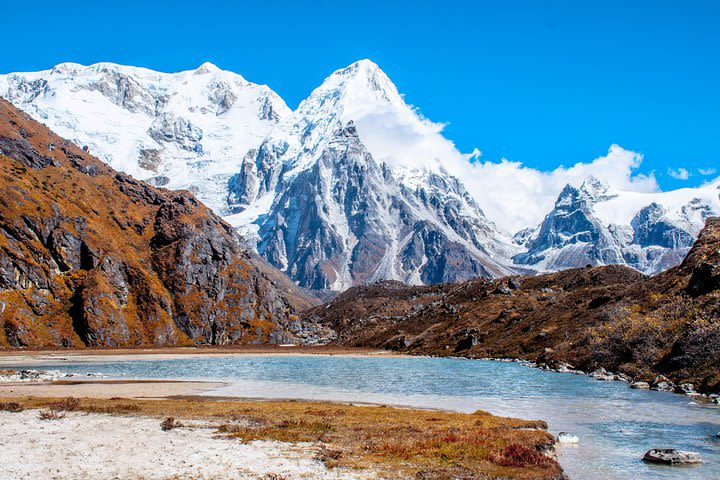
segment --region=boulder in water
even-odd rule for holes
[[[682,393],[688,395],[696,395],[697,393],[693,384],[691,383],[684,383],[679,386],[676,387],[676,393]]]
[[[651,449],[643,455],[643,460],[647,462],[673,465],[688,464],[694,464],[701,463],[702,459],[700,454],[695,452],[684,451],[673,449]]]
[[[566,445],[571,444],[577,444],[579,443],[579,439],[577,436],[567,432],[560,432],[557,437],[557,443]]]
[[[641,381],[637,381],[630,384],[630,388],[635,389],[647,390],[651,388],[650,387],[649,383]]]

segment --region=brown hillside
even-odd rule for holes
[[[304,312],[304,318],[329,326],[338,333],[338,342],[346,345],[391,348],[411,353],[476,357],[522,357],[551,363],[563,360],[588,371],[601,367],[651,381],[658,374],[665,374],[677,383],[689,382],[706,391],[720,391],[720,219],[710,219],[695,245],[682,264],[655,277],[647,277],[627,267],[613,266],[569,270],[540,276],[507,278],[496,281],[480,279],[462,283],[423,287],[407,287],[387,282],[353,288],[327,304]]]
[[[11,106],[8,102],[0,99],[0,328],[0,347],[54,347],[163,345],[277,342],[291,340],[290,325],[297,329],[295,311],[310,306],[313,300],[276,271],[242,249],[233,230],[187,192],[170,192],[152,187],[112,169]]]

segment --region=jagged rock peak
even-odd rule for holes
[[[606,181],[595,176],[591,175],[586,178],[579,189],[593,201],[603,201],[613,197],[614,195],[610,194],[610,187]]]
[[[515,242],[526,247],[527,251],[514,257],[514,262],[542,270],[554,270],[591,265],[624,264],[648,274],[654,274],[678,264],[688,251],[706,219],[720,213],[720,206],[716,199],[715,187],[711,186],[667,192],[649,193],[626,192],[613,189],[601,179],[590,176],[577,188],[567,184],[558,197],[554,208],[545,218],[541,225],[516,237]]]

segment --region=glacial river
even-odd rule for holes
[[[220,380],[227,385],[211,391],[208,395],[272,398],[316,399],[440,408],[468,412],[482,409],[498,415],[547,420],[551,433],[569,432],[579,437],[579,445],[558,446],[559,461],[571,479],[625,480],[632,479],[720,479],[720,406],[697,404],[687,397],[676,394],[629,389],[625,383],[597,381],[587,376],[540,371],[517,363],[475,360],[407,357],[302,356],[243,355],[161,360],[138,360],[115,362],[110,358],[83,363],[67,363],[28,367],[35,369],[59,369],[70,372],[99,372],[113,377]],[[640,460],[644,452],[655,447],[677,448],[701,453],[705,462],[701,466],[673,467],[649,465]]]

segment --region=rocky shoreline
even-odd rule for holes
[[[520,363],[525,366],[551,372],[589,376],[599,381],[615,381],[627,383],[630,389],[649,390],[681,394],[696,400],[707,403],[720,404],[720,393],[701,393],[696,391],[692,383],[675,384],[663,375],[658,375],[653,382],[640,381],[622,373],[613,373],[601,367],[591,372],[587,372],[577,368],[565,362],[558,362],[552,366],[548,363],[538,362],[517,358],[493,358],[449,357],[476,360]]]

